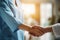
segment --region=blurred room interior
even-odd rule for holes
[[[60,22],[60,18],[56,16],[59,16],[60,14],[60,6],[59,2],[60,4],[60,0],[21,0],[21,5],[20,5],[22,9],[22,13],[25,14],[23,16],[24,20],[23,20],[25,24],[32,26],[35,25],[39,25],[45,28],[46,27],[50,25],[52,25],[58,22]],[[26,30],[25,35],[25,40],[45,40],[43,39],[50,40],[54,40],[54,37],[52,33],[47,33],[40,37],[35,37],[31,36]]]

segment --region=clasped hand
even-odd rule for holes
[[[39,26],[34,26],[30,29],[29,33],[34,36],[38,36],[37,37],[41,36],[46,33],[46,30],[43,28]]]

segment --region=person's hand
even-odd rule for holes
[[[40,36],[41,36],[45,33],[45,29],[39,26],[33,26],[29,32],[31,35],[39,37]]]
[[[42,28],[39,26],[32,26],[32,28],[28,26],[22,24],[22,25],[19,26],[19,29],[25,30],[29,32],[30,34],[34,36],[38,36],[38,37],[43,35],[45,33],[44,30],[45,32],[44,28]]]
[[[49,32],[53,32],[52,27],[43,28],[37,25],[38,26],[34,26],[31,28],[35,29],[39,29],[40,31],[40,36],[41,36],[46,33]]]
[[[47,28],[43,28],[37,25],[38,26],[32,26],[32,28],[28,26],[21,24],[23,25],[21,25],[17,28],[24,30],[29,31],[30,34],[34,36],[41,36],[47,32],[53,32],[52,27]]]

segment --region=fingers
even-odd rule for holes
[[[34,36],[40,37],[39,36],[43,35],[43,32],[40,30],[35,28],[35,29],[32,28],[29,33]]]
[[[29,33],[34,36],[39,36],[39,31],[35,29],[31,29]]]
[[[40,30],[36,29],[35,30],[37,36],[43,35],[42,34],[42,32]]]
[[[40,33],[44,33],[45,29],[44,31],[44,28],[37,26],[31,27],[34,29],[38,29]]]
[[[42,35],[42,33],[35,32],[33,33],[31,32],[30,34],[34,36],[37,36],[38,37]]]
[[[37,26],[33,26],[29,33],[34,36],[38,36],[37,37],[41,36],[45,33],[44,30],[45,32],[44,28]]]
[[[41,36],[44,32],[38,29],[36,29],[37,35]],[[38,35],[38,33],[39,33],[39,34]]]

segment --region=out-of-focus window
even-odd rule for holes
[[[28,4],[22,3],[22,7],[23,13],[23,19],[25,20],[23,20],[25,24],[29,25],[30,26],[34,24],[35,22],[35,21],[32,17],[35,13],[35,4],[30,4],[26,3]],[[25,36],[25,40],[29,40],[30,35],[29,34],[26,30],[24,34]]]
[[[47,26],[51,23],[50,22],[52,15],[52,3],[41,3],[40,8],[41,15],[40,13],[41,17],[41,26]]]
[[[28,15],[36,13],[35,12],[35,5],[33,4],[22,4],[22,8],[24,12],[24,14]]]
[[[24,19],[24,23],[29,24],[27,25],[31,25],[32,24],[34,19],[31,17],[31,16],[35,14],[35,4],[26,4],[22,3],[23,15]]]
[[[52,19],[52,3],[41,3],[40,8],[41,14],[40,12],[41,18],[41,26],[43,27],[47,27],[48,25],[48,28]],[[48,32],[49,33],[44,34],[40,39],[41,40],[54,40],[54,38],[52,34]]]

